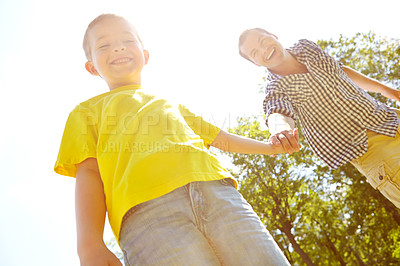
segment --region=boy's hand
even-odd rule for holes
[[[122,264],[118,258],[105,246],[101,246],[92,250],[88,251],[80,256],[80,262],[81,266],[122,266]]]
[[[274,145],[278,145],[277,150],[278,148],[277,154],[280,153],[286,153],[291,154],[294,152],[298,152],[301,147],[299,143],[298,129],[296,128],[295,127],[293,131],[289,130],[285,130],[281,132],[277,133],[269,138],[268,142],[270,142]]]

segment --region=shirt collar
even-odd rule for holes
[[[301,63],[305,65],[306,65],[307,60],[306,59],[306,55],[304,51],[303,44],[303,40],[300,40],[291,47],[286,49],[289,53],[290,53]],[[275,74],[271,72],[267,69],[266,71],[267,73],[266,78],[269,82],[270,81],[276,80],[282,78],[282,76]]]

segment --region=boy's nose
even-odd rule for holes
[[[123,44],[118,44],[120,45],[116,45],[114,48],[114,52],[124,51],[126,48]]]

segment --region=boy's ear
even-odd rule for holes
[[[145,64],[147,64],[149,59],[149,54],[148,50],[143,50],[145,59]]]
[[[95,76],[99,76],[99,74],[95,68],[92,62],[91,61],[87,61],[85,64],[85,69],[91,74]]]

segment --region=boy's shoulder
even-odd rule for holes
[[[105,97],[106,97],[109,92],[106,92],[92,97],[79,103],[76,105],[75,106],[71,112],[77,112],[87,110],[89,110]]]
[[[129,87],[125,87],[127,88],[119,88],[114,90],[108,91],[102,93],[92,97],[80,103],[75,107],[77,108],[81,108],[85,109],[86,108],[90,108],[109,99],[114,97],[116,95],[121,95],[121,93],[127,95],[131,95],[137,91],[139,89],[135,88],[133,89]],[[139,91],[142,92],[142,90]]]
[[[172,98],[162,94],[160,95],[155,91],[148,89],[145,90],[141,87],[136,87],[132,88],[128,87],[123,88],[119,88],[111,91],[108,91],[92,97],[76,105],[72,112],[93,112],[95,113],[102,112],[103,108],[108,107],[126,106],[127,104],[133,107],[143,106],[155,101],[159,102],[160,101],[166,104],[178,107],[179,103]]]

